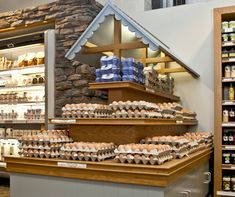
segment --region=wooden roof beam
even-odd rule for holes
[[[85,48],[83,53],[86,54],[93,54],[107,52],[114,51],[114,49],[127,50],[141,48],[145,48],[149,46],[142,43],[143,42],[135,41],[135,42],[123,43],[117,44],[113,44],[100,46],[89,48]]]
[[[175,61],[171,59],[171,58],[167,56],[165,57],[161,57],[149,58],[144,59],[142,58],[138,60],[140,61],[145,61],[147,63],[162,63],[173,62]]]
[[[161,69],[157,70],[158,72],[163,74],[172,73],[187,72],[187,70],[182,67],[179,67],[175,68],[169,68]]]

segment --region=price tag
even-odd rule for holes
[[[176,121],[176,124],[183,124],[183,121]]]
[[[225,146],[225,149],[230,149],[231,151],[231,149],[235,150],[235,146]]]
[[[225,33],[232,32],[233,32],[233,28],[226,28],[224,31]]]
[[[235,61],[235,58],[229,58],[229,61]]]
[[[51,122],[54,123],[76,123],[76,119],[68,119],[70,120],[62,119],[52,119]]]
[[[57,166],[63,167],[74,168],[87,168],[87,164],[72,163],[66,162],[57,162]]]
[[[231,42],[226,42],[222,45],[226,46],[229,45],[233,45],[235,43]]]
[[[231,166],[231,169],[235,169],[235,166]]]

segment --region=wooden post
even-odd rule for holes
[[[117,20],[114,18],[114,38],[113,42],[115,46],[115,44],[120,44],[121,42],[121,31],[122,33],[121,29],[122,31],[121,26],[121,22]],[[114,55],[115,55],[120,58],[121,58],[121,50],[119,48],[115,48],[113,51]]]
[[[141,50],[142,56],[141,54],[142,58],[141,56],[142,62],[145,68],[147,65],[146,60],[148,57],[148,48],[144,48],[142,49]]]

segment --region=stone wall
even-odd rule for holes
[[[55,77],[55,83],[56,91],[55,95],[56,103],[55,114],[60,117],[61,114],[61,107],[68,103],[93,102],[103,102],[99,94],[92,90],[88,90],[88,83],[95,81],[95,68],[89,65],[83,64],[77,61],[69,61],[64,57],[66,53],[87,27],[103,7],[94,0],[61,0],[36,7],[25,8],[25,9],[0,14],[0,29],[3,28],[14,27],[31,24],[46,20],[55,20],[56,44],[56,54]]]

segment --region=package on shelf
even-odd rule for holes
[[[172,149],[169,145],[164,145],[144,144],[127,144],[123,145],[119,145],[117,149],[114,151],[116,155],[115,159],[117,162],[126,163],[144,164],[159,165],[165,162],[173,159],[173,157],[171,153]]]
[[[143,84],[144,84],[143,64],[139,62],[136,62],[134,58],[127,58],[122,60],[122,81],[129,81],[138,83]]]
[[[11,156],[9,155],[17,156],[19,151],[18,145],[19,147],[19,142],[17,140],[11,139],[0,139],[0,160],[3,160],[5,156]]]
[[[153,67],[154,66],[149,66],[144,68],[145,84],[146,90],[152,92],[158,91],[162,91],[167,93],[172,94],[174,93],[174,81],[173,77],[172,77],[168,75],[159,74]]]
[[[43,120],[45,116],[45,112],[40,108],[36,108],[38,109],[27,109],[27,112],[24,113],[24,119],[29,120]]]
[[[115,56],[102,56],[100,60],[101,66],[101,68],[100,69],[96,69],[96,82],[108,82],[117,81],[121,81],[120,68],[120,60]]]
[[[70,143],[64,144],[62,148],[60,150],[60,157],[63,159],[71,160],[70,159],[74,160],[78,160],[83,161],[81,160],[90,161],[102,161],[109,158],[113,158],[115,156],[114,151],[115,147],[114,143],[104,143],[86,142],[73,142],[75,143]]]
[[[11,112],[4,112],[4,110],[1,110],[0,117],[1,120],[16,120],[17,119],[19,115],[18,112],[14,112],[16,111],[12,109]]]
[[[64,143],[68,143],[73,141],[72,139],[68,137],[68,132],[65,130],[47,130],[45,131],[41,131],[41,133],[36,135],[25,135],[19,138],[20,145],[19,148],[20,149],[19,154],[25,157],[36,157],[45,158],[43,157],[50,158],[58,158],[59,156],[59,151],[61,147],[62,147]]]
[[[108,105],[98,104],[88,104],[83,103],[79,104],[67,104],[62,108],[63,114],[62,112],[62,117],[67,118],[104,118],[111,117],[111,111],[109,106]]]

